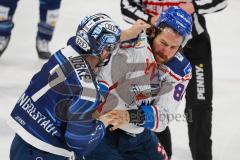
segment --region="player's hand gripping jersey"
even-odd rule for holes
[[[181,101],[188,83],[191,78],[191,65],[187,59],[178,52],[167,64],[157,67],[152,51],[146,37],[145,33],[142,33],[137,39],[125,44],[123,43],[116,51],[111,60],[109,65],[102,68],[99,78],[108,82],[112,89],[102,110],[102,114],[113,109],[121,109],[128,110],[130,114],[130,123],[122,126],[121,129],[131,133],[141,133],[146,128],[159,132],[165,129],[169,122],[167,118],[169,114],[174,114]],[[161,116],[167,117],[165,119]]]
[[[101,101],[103,101],[108,92],[108,88],[106,85],[98,83],[93,72],[84,57],[78,53],[70,45],[65,48],[60,50],[54,54],[38,73],[34,75],[27,89],[21,96],[11,114],[11,118],[9,122],[10,126],[28,143],[41,150],[55,154],[69,157],[73,155],[73,151],[79,156],[83,155],[92,150],[104,136],[105,131],[105,127],[102,122],[92,119],[92,114]]]

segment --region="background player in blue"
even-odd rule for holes
[[[67,47],[58,51],[51,56],[47,63],[45,63],[40,71],[33,76],[29,85],[18,101],[11,114],[11,118],[8,124],[15,130],[16,134],[11,146],[10,159],[15,160],[23,159],[28,160],[32,159],[53,160],[64,160],[75,155],[80,157],[93,149],[97,145],[104,135],[105,131],[105,127],[102,121],[92,119],[92,112],[96,110],[97,106],[105,99],[108,92],[108,86],[103,82],[98,82],[95,77],[94,69],[99,66],[106,65],[112,51],[113,51],[120,40],[121,29],[112,21],[110,17],[104,14],[96,14],[94,15],[85,17],[80,23],[75,36],[69,39]]]
[[[175,116],[175,113],[181,101],[191,77],[191,66],[189,61],[182,55],[181,50],[182,46],[187,40],[191,32],[192,24],[191,16],[179,7],[172,7],[162,13],[157,22],[156,26],[152,26],[147,33],[143,32],[135,39],[127,43],[122,43],[119,49],[115,51],[108,65],[103,67],[98,75],[100,79],[106,80],[108,84],[115,87],[111,92],[106,101],[101,112],[109,121],[108,123],[112,125],[111,131],[107,130],[106,136],[94,150],[94,151],[85,157],[88,160],[167,160],[168,158],[162,146],[158,143],[158,139],[154,132],[161,132],[169,125],[169,116]]]
[[[47,59],[49,58],[51,54],[49,50],[49,41],[51,41],[53,34],[54,29],[59,15],[59,11],[61,0],[39,0],[40,5],[39,10],[40,16],[40,20],[38,24],[38,30],[36,38],[36,48],[39,58],[43,59]],[[10,40],[11,34],[11,32],[14,26],[13,17],[19,0],[0,0],[0,56],[1,56],[7,47]]]

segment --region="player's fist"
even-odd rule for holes
[[[150,21],[151,24],[155,26],[158,19],[159,19],[159,15],[155,15],[157,16],[153,16]]]
[[[132,39],[137,37],[143,30],[145,31],[146,29],[151,27],[150,25],[142,20],[141,21],[140,19],[136,21],[130,28],[125,30],[121,33],[121,38],[120,36],[121,41],[124,41]]]
[[[110,121],[109,120],[109,124],[113,125],[114,126],[110,129],[113,130],[114,130],[120,127],[120,126],[130,122],[130,116],[128,111],[126,110],[113,110],[107,113],[107,117],[108,117]]]
[[[189,2],[185,2],[187,3],[182,3],[178,6],[180,7],[184,10],[189,14],[191,15],[192,14],[196,11],[195,10],[193,3]]]

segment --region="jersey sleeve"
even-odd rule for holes
[[[152,16],[148,14],[145,13],[141,5],[141,0],[121,0],[121,12],[124,20],[127,22],[132,24],[139,19],[141,19],[147,22],[150,22]]]
[[[97,85],[98,85],[97,90],[95,90],[99,92],[99,97],[94,100],[85,97],[81,97],[81,99],[77,96],[73,98],[67,110],[67,125],[65,135],[65,139],[67,143],[68,146],[79,156],[85,155],[93,150],[100,142],[104,136],[105,134],[105,128],[106,126],[100,121],[96,120],[93,118],[93,114],[102,102],[107,98],[109,91],[109,86],[104,82],[100,81]]]
[[[100,143],[103,138],[105,134],[105,128],[104,124],[100,121],[94,120],[90,120],[92,121],[76,122],[77,121],[68,122],[67,129],[65,133],[65,139],[67,144],[78,156],[82,156],[85,155],[90,152]]]
[[[100,121],[96,120],[92,117],[92,115],[95,110],[98,104],[97,100],[96,102],[83,99],[73,98],[73,99],[67,110],[67,124],[65,134],[65,139],[67,144],[78,156],[82,156],[93,150],[100,142],[104,136],[105,132],[105,128],[104,124]]]
[[[201,15],[217,12],[223,10],[225,7],[226,9],[227,4],[227,0],[197,0],[199,1],[196,0],[192,1],[195,9],[195,11],[199,14],[203,14]]]

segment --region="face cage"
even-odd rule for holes
[[[102,49],[102,53],[105,49],[109,52],[109,55],[106,59],[102,60],[101,55],[102,54],[98,54],[99,58],[100,56],[100,61],[98,65],[96,66],[102,67],[100,66],[105,66],[109,63],[111,56],[113,52],[117,47],[117,44],[107,44],[109,45],[105,46],[103,50]]]

